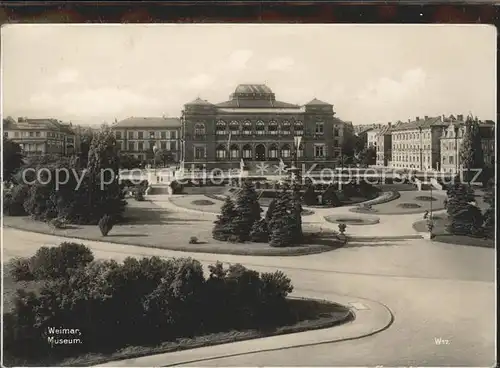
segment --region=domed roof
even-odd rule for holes
[[[235,90],[235,94],[271,94],[273,93],[271,89],[267,86],[264,84],[241,84],[237,86]]]
[[[198,97],[196,100],[190,102],[185,104],[185,106],[214,106],[211,103]]]

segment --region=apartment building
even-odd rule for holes
[[[443,117],[430,117],[426,116],[423,118],[418,117],[413,121],[395,126],[391,130],[391,139],[392,141],[391,164],[393,168],[400,168],[422,170],[439,170],[441,161],[441,138],[444,131],[448,126],[449,122],[444,121]],[[463,115],[459,115],[457,118],[463,120]]]
[[[381,128],[376,128],[378,129],[372,129],[368,131],[367,132],[366,136],[367,140],[367,147],[376,147],[378,142],[378,135],[380,134],[381,130]]]
[[[392,124],[390,121],[387,125],[380,128],[376,137],[377,141],[375,146],[376,148],[376,166],[380,166],[389,167],[392,165]]]
[[[181,122],[179,118],[159,117],[131,117],[124,120],[117,122],[110,127],[114,133],[121,152],[131,155],[142,160],[152,159],[154,155],[154,146],[155,148],[170,152],[177,162],[180,158],[180,138]]]
[[[4,136],[19,144],[21,148],[23,155],[27,156],[36,155],[54,154],[59,155],[71,155],[79,152],[79,146],[77,143],[76,136],[71,123],[64,123],[60,120],[49,118],[35,119],[31,118],[19,117],[17,121],[11,117],[7,117],[3,122],[3,128]]]
[[[460,159],[460,150],[466,130],[466,126],[462,118],[461,120],[457,120],[451,121],[447,127],[443,132],[440,140],[441,162],[441,171],[445,172],[456,173],[459,171],[462,166]],[[480,133],[485,165],[495,165],[495,126],[493,122],[480,122]]]

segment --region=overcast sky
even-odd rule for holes
[[[2,90],[4,116],[51,117],[79,122],[110,122],[132,116],[179,116],[183,104],[200,97],[214,103],[226,101],[239,83],[267,84],[281,101],[304,104],[315,97],[333,104],[338,117],[359,124],[406,120],[415,116],[472,113],[483,119],[495,119],[496,67],[496,29],[488,26],[428,25],[233,25],[11,25],[2,27]]]

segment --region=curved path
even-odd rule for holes
[[[495,318],[494,250],[436,243],[421,239],[409,240],[391,240],[351,242],[346,248],[322,254],[293,257],[258,257],[184,253],[100,242],[80,241],[93,249],[97,257],[120,259],[130,256],[145,256],[158,255],[166,257],[190,256],[204,262],[219,261],[244,264],[259,271],[281,269],[292,278],[296,295],[335,300],[336,295],[355,295],[387,305],[394,315],[394,321],[389,329],[372,336],[356,340],[315,344],[278,350],[231,354],[227,354],[232,344],[209,348],[201,356],[199,349],[185,351],[182,362],[194,366],[420,366],[492,366],[495,360]],[[5,228],[3,235],[3,260],[13,257],[32,255],[41,245],[55,245],[66,239]],[[139,359],[133,366],[152,364],[140,364]],[[167,360],[162,365],[170,364]]]

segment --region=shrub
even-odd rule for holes
[[[170,186],[172,190],[172,194],[182,194],[184,186],[180,183],[177,181],[175,180],[170,183]]]
[[[137,186],[134,191],[134,199],[137,201],[144,201],[145,199],[144,194],[145,190],[141,186]]]
[[[235,234],[235,227],[233,223],[233,220],[236,215],[236,212],[234,204],[230,197],[226,197],[225,201],[221,209],[221,214],[214,223],[214,226],[212,232],[212,237],[217,240],[226,241],[231,235]]]
[[[12,278],[16,281],[29,281],[34,280],[34,277],[32,269],[32,263],[30,258],[25,258],[21,257],[19,258],[14,258],[9,261],[7,268]]]
[[[460,235],[478,235],[482,232],[483,216],[479,208],[470,203],[475,201],[473,189],[469,186],[461,183],[455,183],[448,188],[447,193],[448,196],[446,206],[448,217],[447,229],[449,233]]]
[[[189,244],[197,244],[198,242],[198,238],[195,236],[191,236],[189,240]]]
[[[201,206],[205,206],[212,205],[215,203],[209,200],[195,200],[191,202],[194,205]]]
[[[56,218],[49,220],[49,226],[50,226],[55,229],[64,229],[66,226],[66,220],[64,219],[59,218]]]
[[[27,214],[24,208],[24,203],[28,194],[30,189],[28,185],[22,184],[18,184],[13,187],[9,193],[4,192],[3,207],[4,215],[11,216],[23,216]]]
[[[303,200],[305,204],[309,206],[314,205],[316,205],[318,202],[317,196],[313,185],[308,185],[303,195]]]
[[[347,225],[345,223],[341,223],[339,224],[338,225],[339,233],[343,235],[345,232]]]
[[[340,205],[341,203],[336,193],[335,188],[333,184],[330,184],[323,193],[322,196],[322,200],[323,204],[330,206],[336,207]]]
[[[233,234],[238,236],[240,241],[250,240],[250,233],[255,222],[260,220],[262,210],[258,201],[258,197],[253,184],[249,181],[245,181],[242,186],[241,190],[238,194],[235,206],[236,215],[231,223],[234,225],[234,232]]]
[[[102,236],[107,236],[113,227],[113,221],[112,217],[108,215],[104,215],[99,221],[98,225]]]
[[[398,207],[408,209],[413,209],[420,208],[422,207],[418,204],[414,203],[400,203],[396,206]]]
[[[419,196],[415,197],[416,200],[423,201],[434,201],[438,200],[434,197],[428,196]]]

